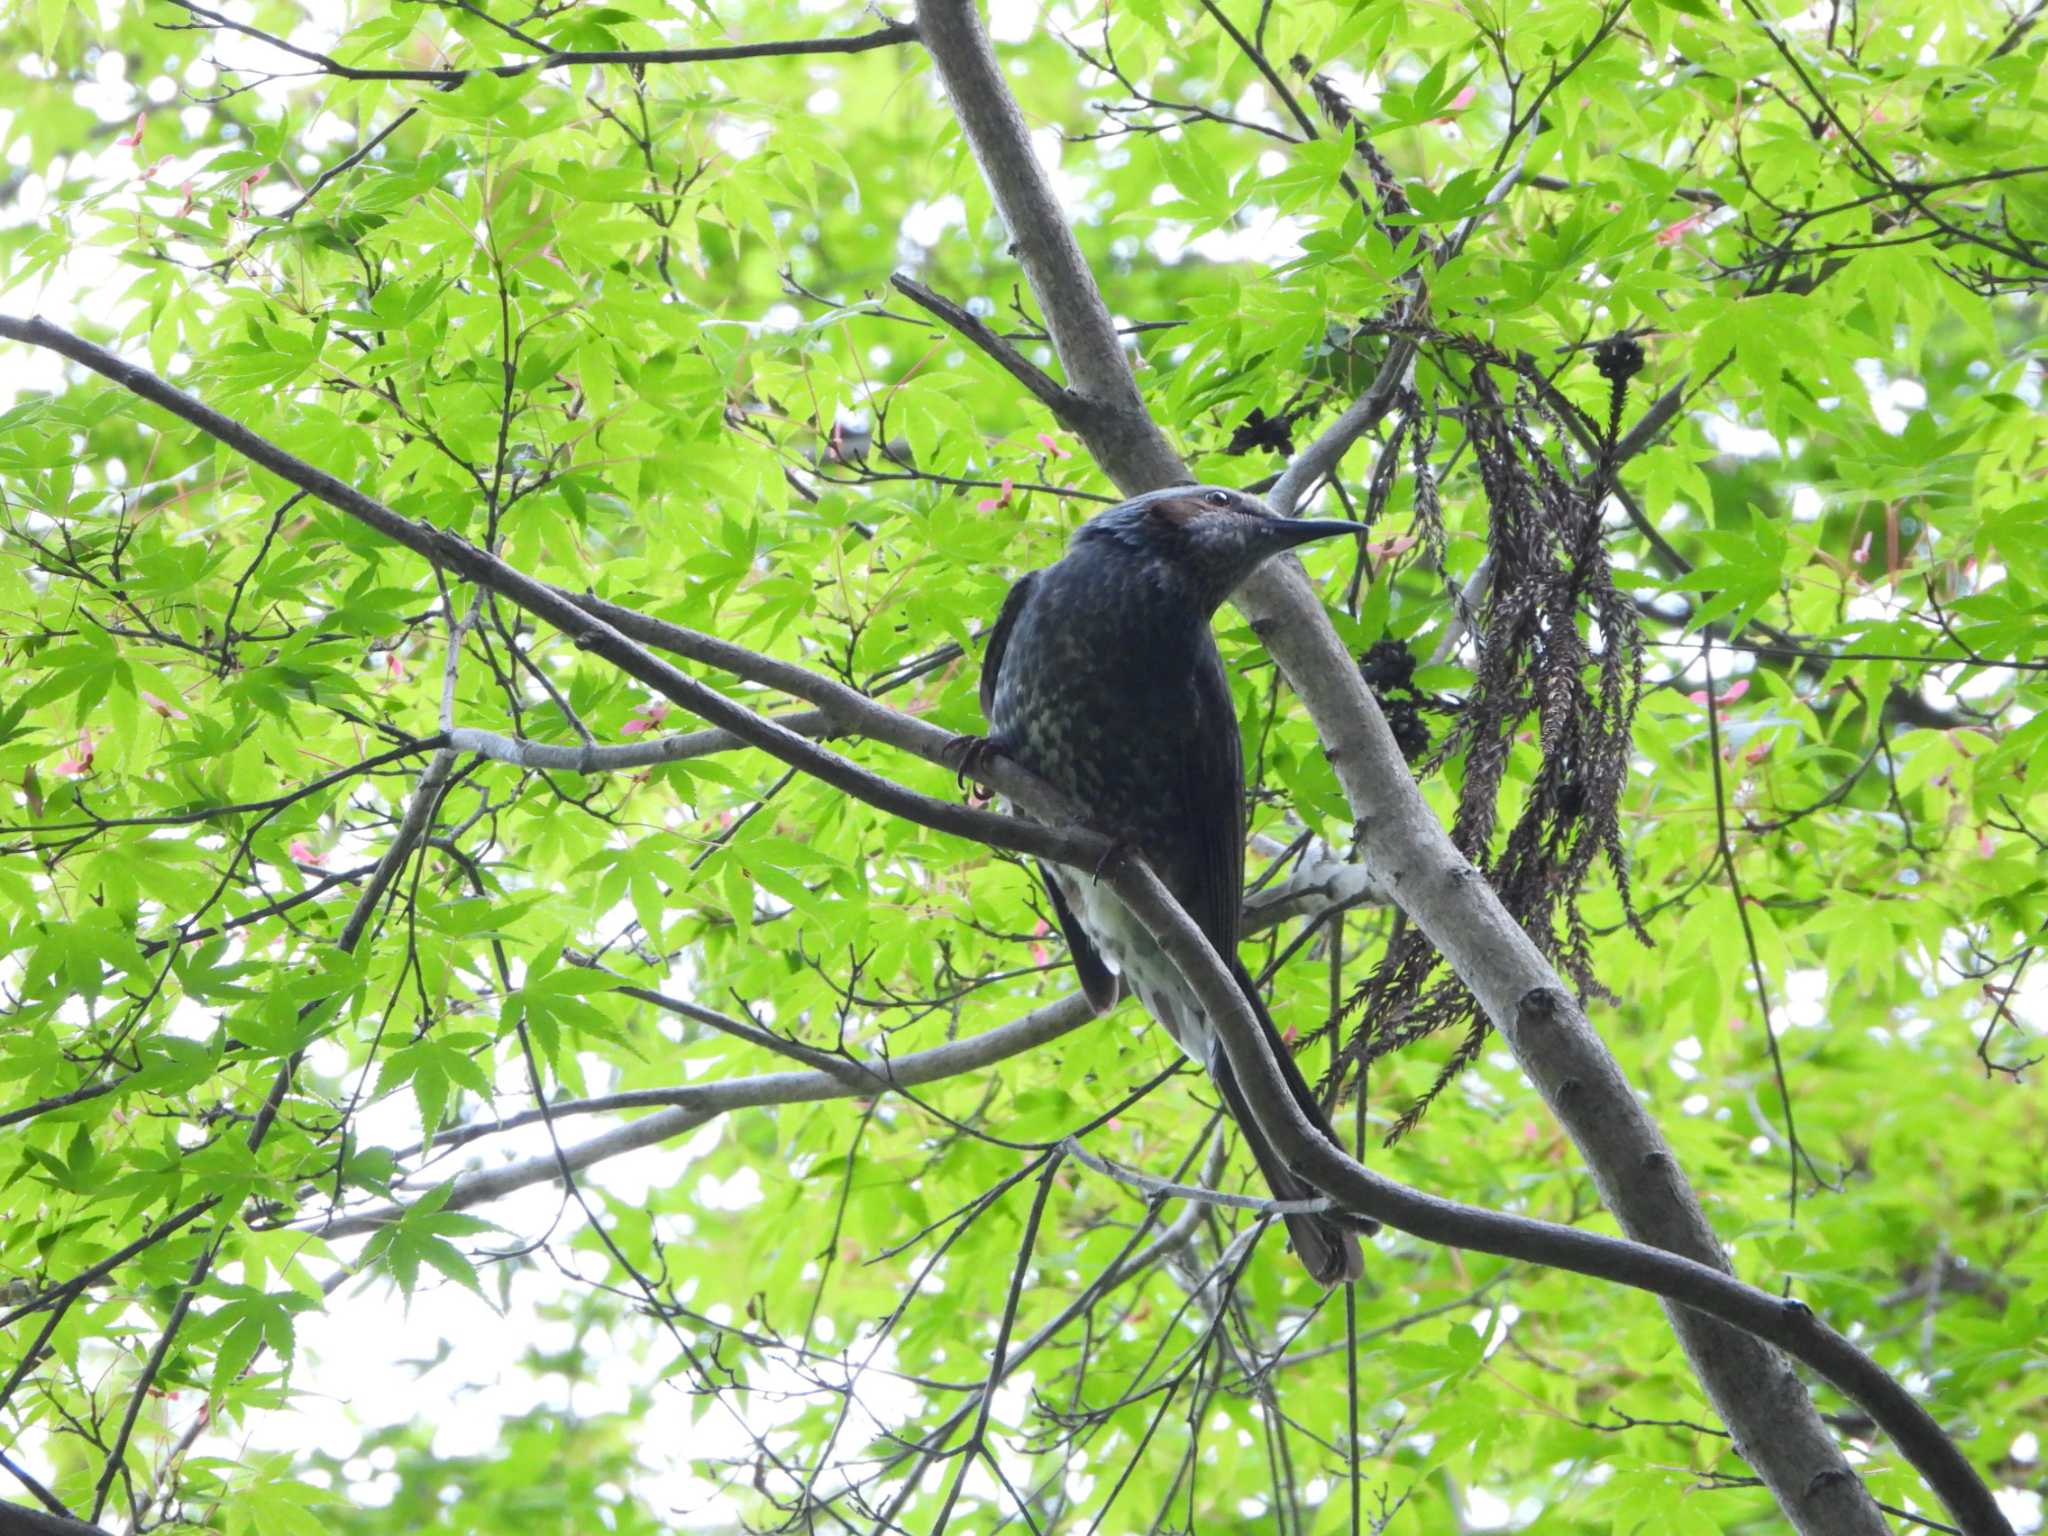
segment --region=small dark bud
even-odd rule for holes
[[[1236,427],[1224,451],[1233,457],[1260,449],[1289,456],[1293,453],[1292,418],[1285,413],[1272,417],[1266,416],[1262,409],[1255,406],[1243,422]]]
[[[1412,763],[1428,752],[1432,735],[1422,713],[1426,701],[1412,683],[1417,661],[1404,643],[1390,637],[1376,642],[1359,660],[1361,675],[1379,703],[1393,738],[1406,761]]]
[[[1405,761],[1411,764],[1426,753],[1432,744],[1430,729],[1415,703],[1405,700],[1392,700],[1383,705],[1383,713],[1395,742]]]
[[[1360,660],[1360,671],[1367,685],[1377,693],[1383,690],[1412,690],[1416,661],[1404,642],[1385,637],[1373,644]]]
[[[1642,371],[1646,361],[1644,349],[1639,342],[1627,335],[1617,335],[1596,345],[1593,355],[1596,369],[1605,378],[1616,383],[1624,382]]]

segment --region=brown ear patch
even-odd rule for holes
[[[1200,515],[1203,509],[1199,501],[1192,497],[1163,500],[1153,503],[1149,509],[1152,515],[1168,525],[1178,527],[1186,526]]]

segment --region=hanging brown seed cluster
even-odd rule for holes
[[[1420,774],[1462,757],[1463,777],[1451,835],[1459,848],[1487,876],[1505,906],[1584,997],[1607,995],[1593,971],[1590,935],[1580,902],[1586,879],[1604,857],[1629,925],[1648,943],[1632,909],[1618,812],[1629,769],[1632,719],[1642,690],[1643,646],[1633,602],[1615,586],[1603,538],[1602,512],[1621,395],[1641,356],[1601,354],[1600,368],[1616,390],[1600,458],[1576,476],[1565,465],[1566,424],[1510,360],[1488,349],[1439,337],[1474,356],[1463,422],[1489,512],[1488,551],[1492,581],[1473,621],[1475,683]],[[1380,965],[1349,997],[1344,1011],[1364,1010],[1345,1054],[1366,1064],[1432,1033],[1463,1024],[1465,1037],[1430,1089],[1399,1118],[1388,1140],[1402,1135],[1482,1048],[1489,1025],[1463,984],[1440,969],[1436,950],[1417,931],[1401,924]],[[1497,368],[1518,378],[1512,399],[1501,397]],[[1435,490],[1427,461],[1416,466],[1419,506],[1424,483]],[[1518,750],[1536,759],[1529,771],[1508,772]]]

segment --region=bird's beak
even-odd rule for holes
[[[1339,535],[1357,535],[1367,532],[1366,525],[1345,520],[1316,520],[1287,518],[1275,520],[1266,534],[1274,553],[1287,550],[1312,541]]]

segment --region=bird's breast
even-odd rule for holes
[[[1206,1068],[1215,1048],[1214,1031],[1179,969],[1151,933],[1107,885],[1085,872],[1053,867],[1047,874],[1056,881],[1074,916],[1112,973],[1120,976],[1150,1016],[1160,1022],[1190,1060]]]
[[[1214,942],[1227,950],[1234,946],[1242,867],[1242,771],[1231,691],[1208,626],[1208,611],[1180,593],[1100,560],[1084,563],[1072,557],[1035,578],[1026,603],[1012,618],[989,700],[991,737],[997,748],[1062,791],[1079,806],[1089,825],[1142,851],[1166,886]]]
[[[1156,791],[1189,741],[1202,731],[1235,728],[1235,721],[1206,720],[1199,677],[1204,668],[1221,669],[1204,614],[1191,615],[1133,577],[1055,580],[1064,574],[1057,566],[1046,573],[1010,637],[991,703],[990,732],[1010,755],[1085,803],[1111,798],[1100,810],[1114,814],[1134,792]]]

